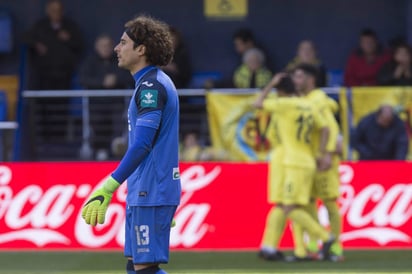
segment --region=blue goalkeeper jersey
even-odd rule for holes
[[[127,179],[128,189],[127,200],[127,204],[131,206],[149,206],[178,205],[180,201],[181,189],[179,167],[178,168],[179,130],[179,101],[176,89],[170,78],[161,70],[152,66],[148,66],[134,75],[136,83],[136,88],[130,102],[128,112],[129,148],[133,145],[136,135],[139,134],[138,128],[142,126],[157,128],[156,134],[151,148],[149,152],[136,169]],[[148,118],[152,112],[160,112],[160,123],[158,120],[156,125],[152,125],[152,121]]]

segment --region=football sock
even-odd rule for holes
[[[302,227],[298,224],[294,222],[292,225],[292,229],[294,244],[294,255],[298,257],[305,257],[308,255],[307,254],[304,243],[304,235]]]
[[[136,274],[136,271],[134,269],[134,265],[132,260],[127,260],[127,263],[126,268],[127,274]]]
[[[270,211],[267,216],[266,225],[262,241],[262,248],[272,249],[276,250],[282,237],[285,227],[286,217],[282,209],[278,207],[273,207]]]
[[[339,208],[336,201],[334,200],[327,200],[323,202],[325,203],[324,204],[327,209],[329,217],[331,231],[336,238],[337,240],[332,246],[331,251],[336,255],[342,255],[343,252],[341,244],[338,240],[342,230],[342,218],[339,211]]]
[[[135,274],[152,274],[163,273],[158,271],[162,271],[161,270],[158,265],[153,265],[155,266],[151,266],[140,270],[135,271]]]
[[[318,213],[316,203],[316,201],[310,201],[309,204],[304,207],[304,208],[310,215],[315,221],[318,221],[319,217],[318,219]]]
[[[318,215],[317,207],[316,202],[314,199],[312,202],[311,200],[307,206],[305,206],[305,209],[311,216],[315,221],[319,222]],[[318,240],[315,235],[313,235],[309,234],[309,241],[307,245],[307,250],[311,252],[316,253],[318,250]]]
[[[315,235],[316,238],[320,239],[324,242],[329,241],[330,237],[329,233],[317,222],[303,209],[301,208],[295,208],[289,213],[288,217],[294,222],[300,225],[304,230],[308,231],[311,235]]]
[[[342,221],[338,206],[336,201],[332,201],[330,200],[328,201],[324,201],[324,204],[327,210],[329,217],[331,231],[337,238],[340,236],[342,228]]]

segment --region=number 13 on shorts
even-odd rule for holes
[[[149,226],[147,225],[136,225],[135,228],[137,239],[137,245],[140,246],[145,245],[149,245],[150,241],[149,232],[150,234]]]

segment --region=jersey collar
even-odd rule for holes
[[[136,87],[143,76],[145,74],[149,71],[157,67],[153,66],[148,66],[140,70],[133,75],[133,77],[135,81],[135,82]]]

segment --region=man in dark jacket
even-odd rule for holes
[[[83,44],[81,34],[77,24],[63,15],[63,3],[59,0],[48,0],[46,4],[46,17],[36,22],[26,35],[25,39],[29,49],[29,70],[28,89],[35,90],[66,90],[71,89],[71,84],[73,76],[81,54]],[[62,139],[68,137],[68,126],[67,119],[69,104],[69,98],[41,98],[36,101],[39,108],[40,119],[41,123],[41,138],[49,144],[53,142],[60,143]]]
[[[405,160],[408,152],[408,136],[404,122],[398,117],[391,106],[387,105],[382,105],[379,110],[368,115],[360,121],[353,135],[353,147],[359,152],[360,160]]]
[[[113,50],[114,43],[111,37],[103,34],[98,37],[95,42],[95,50],[85,61],[80,71],[80,84],[86,89],[133,89],[135,84],[132,76],[125,70],[120,69],[117,64],[118,62]],[[112,140],[116,134],[116,125],[115,121],[119,121],[123,112],[124,106],[124,97],[92,97],[89,99],[90,105],[90,119],[92,131],[92,142],[96,160],[106,160],[109,156],[109,152]]]
[[[77,25],[71,20],[63,16],[63,5],[60,0],[49,0],[46,5],[46,11],[47,17],[36,22],[27,35],[26,40],[29,46],[30,60],[30,70],[29,89],[44,90],[71,89],[71,80],[82,50],[82,39],[80,31]]]
[[[90,89],[134,89],[134,81],[129,72],[127,72],[118,68],[117,59],[113,51],[114,43],[110,36],[103,34],[96,38],[95,45],[95,51],[87,57],[79,73],[80,83],[83,88]]]

